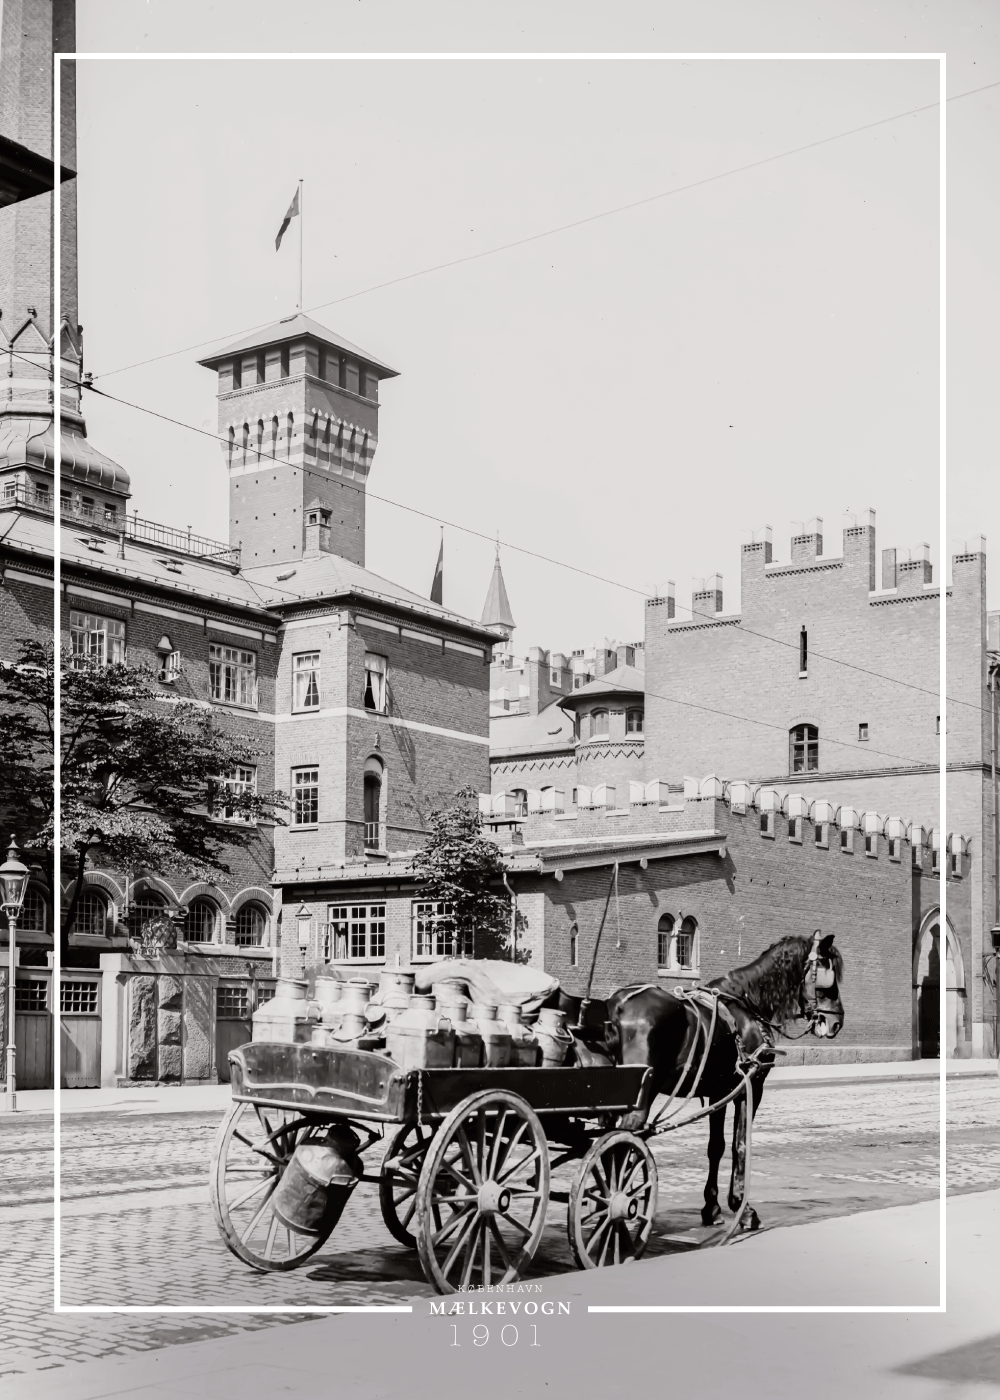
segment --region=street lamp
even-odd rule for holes
[[[28,869],[18,858],[18,848],[12,834],[7,859],[0,867],[0,909],[7,918],[9,935],[9,953],[7,987],[8,1007],[8,1037],[6,1067],[7,1080],[3,1108],[12,1113],[16,1107],[16,1005],[16,933],[17,919],[22,909],[30,873]]]

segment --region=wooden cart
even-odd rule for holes
[[[527,1268],[539,1244],[550,1199],[566,1201],[568,1238],[578,1266],[589,1269],[640,1257],[648,1241],[657,1207],[657,1169],[644,1137],[614,1126],[622,1114],[647,1107],[652,1071],[644,1066],[432,1069],[404,1072],[385,1055],[357,1050],[258,1042],[230,1053],[233,1103],[216,1136],[211,1173],[211,1196],[218,1227],[228,1248],[249,1266],[262,1271],[293,1269],[315,1254],[332,1234],[356,1182],[332,1190],[322,1216],[308,1232],[288,1227],[271,1208],[272,1197],[299,1144],[344,1139],[345,1129],[360,1154],[389,1138],[378,1174],[363,1173],[356,1179],[378,1183],[382,1218],[397,1241],[417,1249],[426,1278],[442,1294],[462,1286],[516,1281]],[[551,1171],[571,1161],[578,1163],[568,1191],[552,1190]]]

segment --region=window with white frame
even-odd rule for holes
[[[360,962],[385,961],[386,905],[382,903],[359,905],[332,905],[328,907],[328,920],[324,952],[328,962]]]
[[[319,794],[318,767],[295,769],[292,775],[292,796],[293,826],[314,825],[318,823],[318,800]]]
[[[217,916],[216,907],[210,901],[203,899],[196,899],[189,905],[185,916],[184,935],[186,942],[199,943],[210,943],[214,941]]]
[[[222,703],[254,708],[256,704],[256,657],[254,653],[237,648],[211,643],[209,649],[210,692],[213,700]]]
[[[418,960],[436,960],[449,957],[473,957],[473,936],[471,932],[457,933],[454,924],[454,911],[451,903],[414,900],[411,908],[413,959]]]
[[[694,972],[698,970],[697,922],[692,916],[686,916],[678,923],[671,914],[664,914],[659,920],[657,932],[657,961],[659,969],[674,972]]]
[[[262,907],[254,903],[248,903],[241,906],[235,917],[235,945],[240,946],[259,946],[263,944],[267,921],[267,915]]]
[[[627,710],[626,715],[626,733],[631,734],[642,734],[644,729],[644,711],[639,708],[632,708]]]
[[[386,713],[386,684],[387,662],[386,658],[373,653],[365,653],[365,674],[364,707],[379,713]]]
[[[293,657],[293,711],[306,711],[320,708],[320,652],[315,652],[299,653]]]
[[[609,733],[609,724],[610,718],[609,711],[604,709],[593,710],[591,721],[591,731],[592,737],[606,737]]]
[[[90,665],[102,666],[125,662],[125,625],[123,621],[94,614],[71,610],[70,617],[71,666],[79,671]]]
[[[220,820],[250,824],[254,824],[253,819],[245,814],[236,801],[243,794],[255,794],[257,790],[257,771],[255,766],[245,765],[238,765],[232,774],[216,779],[218,788],[215,815]]]

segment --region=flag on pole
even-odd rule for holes
[[[436,565],[430,593],[430,601],[442,605],[443,601],[443,530]]]
[[[299,191],[298,187],[285,215],[278,232],[275,242],[276,252],[280,249],[282,239],[289,225],[292,218],[299,216],[300,212],[299,203]]]

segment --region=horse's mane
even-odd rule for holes
[[[750,963],[712,981],[709,985],[718,987],[737,996],[749,1007],[779,1021],[799,1015],[799,993],[806,961],[812,942],[810,937],[788,936],[774,943]],[[829,956],[839,982],[843,976],[843,962],[839,950],[832,946]]]

